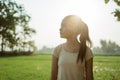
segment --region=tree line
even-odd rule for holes
[[[108,41],[104,39],[101,39],[100,42],[100,46],[94,46],[96,47],[93,46],[92,50],[94,55],[120,55],[120,44],[119,46],[116,42],[109,40]],[[43,46],[43,47],[35,52],[38,54],[52,54],[54,50],[54,47],[51,48],[46,46]]]
[[[116,43],[115,42],[110,40],[108,41],[104,40],[100,40],[100,47],[94,47],[93,49],[93,53],[97,55],[120,55],[120,46]]]
[[[30,28],[28,24],[31,18],[27,13],[26,15],[26,12],[23,6],[22,5],[18,5],[15,1],[9,0],[0,0],[0,53],[2,54],[7,51],[8,52],[23,52],[27,51],[31,52],[34,51],[35,45],[34,46],[34,42],[35,41],[31,40],[32,35],[36,33],[36,31],[32,28]]]

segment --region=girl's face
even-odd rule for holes
[[[76,24],[71,20],[73,19],[64,19],[61,24],[60,33],[61,38],[67,38],[76,37],[77,36],[75,28]]]
[[[63,21],[61,25],[60,32],[60,34],[61,38],[69,38],[72,33],[72,31],[67,23]]]

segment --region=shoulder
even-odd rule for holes
[[[61,48],[63,44],[60,44],[56,46],[54,50],[58,50],[58,52]]]
[[[54,48],[53,55],[54,56],[58,58],[63,44],[60,44],[58,45]]]
[[[87,47],[86,52],[86,53],[85,57],[86,61],[90,59],[91,58],[93,58],[93,53],[91,49],[92,48]]]

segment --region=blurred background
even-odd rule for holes
[[[116,64],[120,62],[119,56],[120,54],[120,4],[120,0],[0,0],[0,60],[0,80],[18,80],[18,78],[21,80],[26,80],[30,79],[37,80],[48,80],[50,76],[50,73],[45,73],[43,70],[42,72],[43,68],[46,72],[50,72],[51,62],[51,55],[55,47],[60,44],[66,41],[65,40],[65,39],[60,38],[59,30],[60,28],[62,19],[66,16],[72,14],[80,16],[83,21],[88,25],[89,29],[90,36],[93,43],[92,51],[95,56],[94,61],[94,72],[95,80],[116,80],[120,79],[119,74],[120,76],[120,67],[119,69],[120,64]],[[31,56],[25,56],[27,55],[33,55]],[[14,75],[18,73],[20,75]],[[24,67],[19,67],[19,66],[23,66]],[[33,65],[30,64],[32,63]]]

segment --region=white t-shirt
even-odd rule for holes
[[[58,58],[58,79],[56,80],[85,80],[85,61],[86,61],[93,57],[92,50],[91,52],[90,48],[87,47],[86,56],[85,54],[85,58],[82,63],[80,60],[78,63],[76,62],[78,54],[79,53],[73,53],[63,50],[65,49],[61,46],[63,45],[59,45],[59,47],[58,45],[54,51],[53,55]]]

